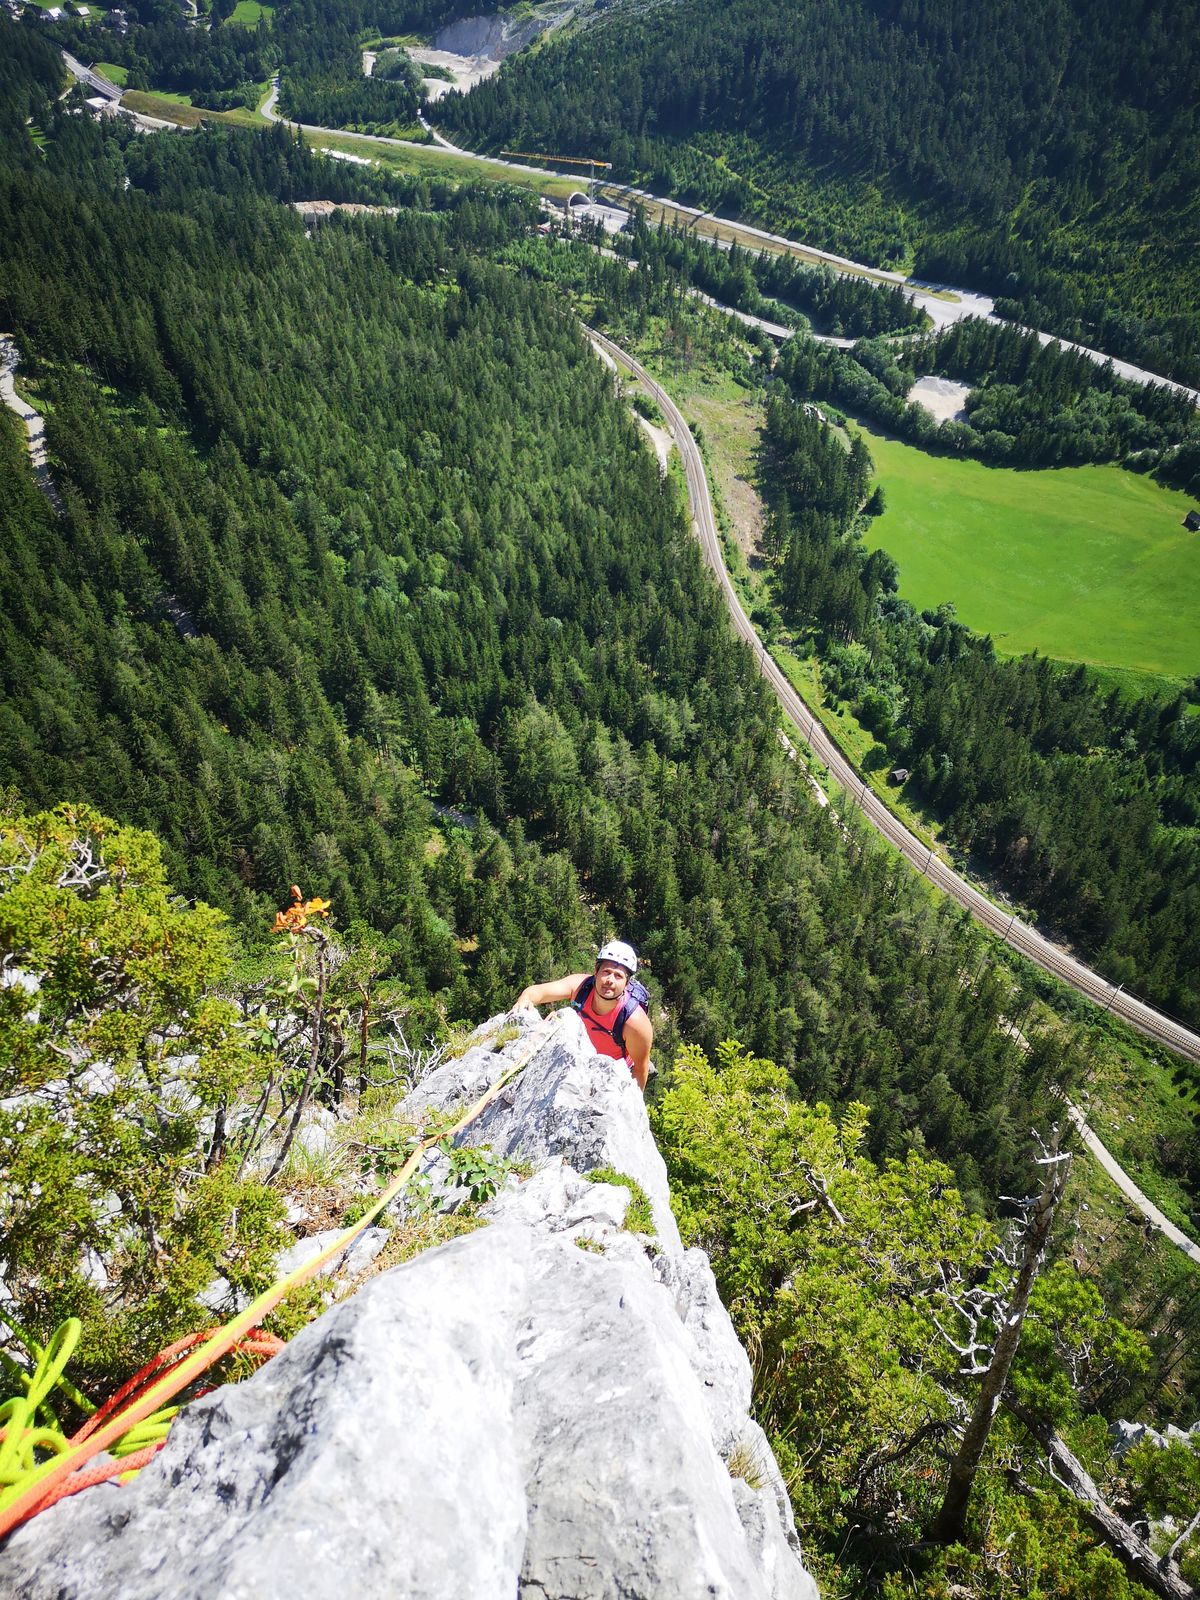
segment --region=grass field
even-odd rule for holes
[[[227,112],[216,112],[192,105],[190,97],[163,92],[126,91],[122,99],[122,105],[141,114],[186,127],[198,127],[202,120],[222,122],[245,127],[263,127],[263,121],[257,114],[245,108]]]
[[[320,148],[339,150],[368,157],[397,170],[457,181],[503,183],[532,189],[537,193],[565,200],[578,185],[572,180],[548,173],[544,175],[517,171],[500,164],[466,158],[433,146],[386,144],[369,136],[341,133],[330,135],[305,133],[306,141]]]
[[[962,621],[991,636],[1005,655],[1032,651],[1109,670],[1179,679],[1200,673],[1200,538],[1181,526],[1191,502],[1184,495],[1111,465],[1023,471],[992,467],[973,461],[935,456],[863,426],[886,498],[886,511],[873,525],[872,538],[899,561],[901,595],[922,609],[951,601]]]
[[[231,24],[246,26],[254,26],[264,17],[269,21],[273,19],[274,9],[272,5],[261,3],[261,0],[239,0],[228,20]]]
[[[390,143],[370,136],[341,132],[328,134],[304,132],[305,141],[318,149],[334,150],[361,156],[396,170],[455,181],[502,183],[527,188],[548,197],[564,200],[578,187],[574,180],[553,174],[516,171],[502,164],[472,159],[432,146]],[[262,128],[269,125],[259,112],[243,108],[227,112],[208,111],[191,103],[190,97],[166,93],[127,91],[122,102],[130,109],[186,127],[198,127],[201,120],[224,122],[245,127]],[[268,96],[270,84],[260,85],[259,105]]]
[[[115,64],[103,62],[97,62],[92,65],[95,72],[117,86],[123,88],[127,82],[128,68]]]

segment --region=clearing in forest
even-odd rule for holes
[[[232,24],[250,27],[256,26],[264,17],[269,21],[273,20],[274,8],[270,3],[262,3],[262,0],[239,0],[228,20]]]
[[[952,601],[960,620],[993,637],[998,651],[1013,655],[1035,650],[1052,657],[1161,677],[1184,678],[1200,673],[1200,536],[1183,528],[1189,497],[1113,465],[1021,470],[933,455],[862,424],[885,493],[887,510],[873,523],[869,542],[883,546],[900,564],[900,594],[922,610]]]
[[[725,524],[723,531],[732,537],[748,567],[756,564],[762,532],[763,506],[756,486],[757,470],[756,457],[763,410],[760,395],[737,384],[728,374],[705,366],[695,372],[671,373],[662,379],[691,427],[699,428],[711,484],[719,506],[719,519]]]

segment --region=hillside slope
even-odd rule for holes
[[[41,412],[65,514],[57,518],[38,491],[15,429],[0,429],[12,583],[0,597],[0,778],[34,807],[78,800],[161,835],[174,887],[219,906],[259,937],[295,882],[332,900],[342,927],[360,921],[385,937],[386,971],[449,1018],[489,1015],[536,976],[575,969],[617,927],[647,956],[677,1039],[741,1036],[795,1072],[803,1091],[827,1099],[901,1085],[871,1133],[879,1151],[900,1152],[914,1127],[959,1163],[966,1188],[1000,1191],[1048,1063],[1024,1057],[998,1027],[1006,986],[985,975],[973,996],[957,980],[977,967],[976,934],[953,927],[887,860],[842,839],[777,747],[775,711],[725,620],[674,496],[568,312],[550,292],[489,259],[533,223],[524,201],[379,177],[315,159],[281,132],[139,139],[46,109],[47,158],[16,132],[0,190],[11,267],[0,295],[0,325],[14,334]],[[287,199],[318,197],[405,205],[402,216],[335,219],[309,238]],[[934,1134],[924,1086],[945,1072],[955,1115]],[[891,902],[887,917],[867,914],[875,893]]]
[[[581,30],[516,59],[467,98],[441,102],[438,117],[478,143],[609,156],[619,176],[767,222],[819,244],[882,264],[913,262],[918,270],[999,295],[1001,311],[1194,383],[1200,368],[1195,241],[1200,204],[1195,15],[1185,0],[1042,0],[965,8],[947,0],[858,0],[832,8],[807,0],[685,0],[677,6],[609,6]]]

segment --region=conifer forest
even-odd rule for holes
[[[646,431],[671,447],[654,400],[596,358],[585,323],[647,363],[680,401],[717,394],[730,429],[692,422],[718,495],[725,555],[764,649],[817,676],[832,715],[901,780],[931,845],[1096,970],[1192,1029],[1200,1027],[1200,621],[1191,678],[1109,673],[1052,654],[1009,654],[945,605],[918,609],[874,532],[889,495],[867,429],[1001,474],[1088,467],[1200,497],[1200,412],[1189,395],[1038,337],[1060,335],[1184,385],[1200,385],[1200,139],[1196,18],[1180,0],[1053,0],[970,8],[939,0],[587,2],[471,90],[435,100],[406,51],[469,11],[452,0],[285,0],[242,22],[226,1],[130,0],[122,16],[0,14],[0,348],[14,386],[0,428],[0,1405],[66,1318],[83,1324],[70,1408],[115,1387],[165,1343],[210,1324],[213,1278],[234,1298],[271,1281],[300,1167],[267,1139],[311,1096],[355,1131],[354,1170],[383,1172],[413,1130],[388,1122],[414,1051],[451,1052],[531,983],[590,967],[606,939],[630,939],[646,966],[658,1071],[647,1100],[685,1242],[702,1246],[755,1370],[755,1408],[783,1469],[805,1550],[825,1596],[1146,1600],[1200,1584],[1200,1267],[1138,1217],[1079,1147],[1014,1363],[956,1526],[943,1498],[980,1384],[958,1341],[999,1326],[1041,1146],[1080,1103],[1169,1220],[1195,1242],[1200,1214],[1200,1071],[1012,952],[887,845],[802,752],[703,559],[677,454],[661,469]],[[608,234],[430,144],[424,120],[471,149],[602,157],[630,225]],[[199,112],[189,132],[90,112],[62,52]],[[887,279],[654,216],[623,184],[897,272]],[[1048,1463],[1063,1449],[1162,1573],[1149,1577]],[[258,112],[275,81],[283,117],[390,142],[347,161]],[[906,273],[992,296],[993,316],[933,319]],[[962,387],[962,413],[941,422],[910,396],[928,379]],[[304,1168],[332,1226],[360,1200]],[[1161,1439],[1116,1452],[1116,1421],[1144,1421]],[[21,405],[45,422],[45,466],[32,461]],[[721,466],[747,416],[752,436],[734,479]],[[286,1337],[321,1308],[313,1298],[271,1324]],[[731,481],[758,519],[741,547]],[[363,49],[396,51],[385,73],[364,73]]]

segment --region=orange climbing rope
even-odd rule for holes
[[[72,1447],[79,1446],[109,1419],[121,1420],[128,1403],[160,1372],[165,1370],[184,1353],[219,1334],[219,1327],[187,1336],[167,1347],[144,1366],[89,1418],[67,1443]],[[124,1480],[146,1465],[165,1444],[167,1436],[165,1427],[162,1436],[107,1463],[81,1468],[56,1484],[35,1507],[39,1511],[86,1488],[118,1477]],[[236,1353],[259,1355],[265,1360],[283,1350],[286,1341],[255,1327],[233,1347]],[[211,1385],[199,1391],[194,1398],[212,1391]]]

